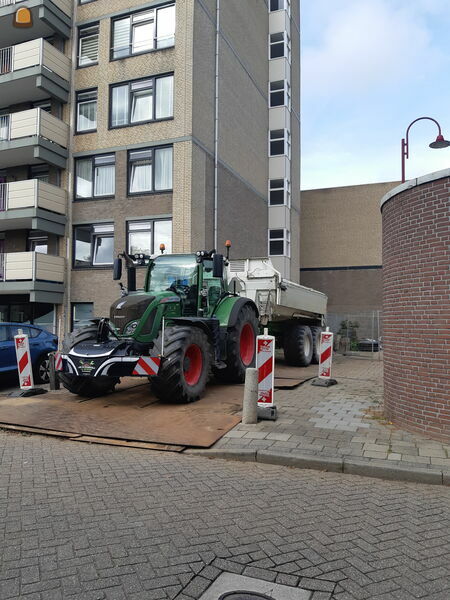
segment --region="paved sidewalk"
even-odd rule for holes
[[[338,385],[328,388],[312,386],[308,381],[294,390],[277,390],[275,398],[279,416],[277,422],[263,421],[255,425],[240,424],[224,436],[213,448],[224,450],[237,449],[263,451],[277,453],[361,461],[376,466],[403,468],[444,473],[444,482],[450,483],[450,445],[442,443],[398,429],[383,418],[382,405],[382,362],[363,358],[336,356],[333,375],[338,381]]]

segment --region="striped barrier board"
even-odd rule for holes
[[[31,358],[29,347],[29,343],[28,336],[24,334],[19,334],[14,336],[15,347],[17,360],[20,389],[25,390],[29,390],[34,388]]]
[[[331,379],[332,356],[333,350],[333,333],[328,331],[321,333],[320,340],[320,350],[319,373],[319,379]]]
[[[258,405],[267,408],[273,406],[274,400],[274,378],[275,356],[275,336],[262,335],[256,337],[257,343],[257,355],[256,364],[258,371]]]
[[[140,357],[133,371],[132,375],[149,376],[157,375],[161,362],[161,358],[157,357]]]
[[[62,356],[59,352],[55,352],[54,357],[55,371],[62,371],[63,369],[63,361]]]

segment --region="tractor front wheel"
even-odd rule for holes
[[[236,321],[234,325],[228,329],[226,367],[222,369],[214,369],[214,374],[220,381],[232,383],[242,383],[245,378],[245,372],[247,368],[254,366],[256,354],[256,337],[258,334],[258,321],[255,312],[250,305],[244,305],[240,310]]]
[[[196,327],[177,327],[166,328],[164,348],[164,358],[157,376],[150,378],[152,390],[159,399],[168,402],[182,402],[186,403],[198,400],[203,394],[209,377],[211,366],[212,349],[207,336],[202,330]]]

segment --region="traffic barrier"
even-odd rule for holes
[[[26,334],[20,333],[14,336],[16,354],[17,360],[20,390],[30,390],[34,388],[31,357],[28,337]]]
[[[276,407],[274,404],[274,381],[275,359],[275,337],[268,335],[268,330],[264,328],[264,335],[257,336],[257,351],[256,364],[258,371],[258,392],[257,397],[258,415],[260,418],[274,420],[276,419]]]
[[[327,327],[325,332],[321,332],[320,337],[320,346],[319,373],[318,378],[313,381],[312,385],[324,386],[327,387],[336,384],[336,380],[331,378],[332,361],[333,353],[333,342],[334,334],[329,331],[329,327]]]
[[[55,352],[54,355],[54,361],[55,371],[62,371],[63,369],[63,361],[62,356],[59,352]]]
[[[133,371],[132,375],[149,376],[157,375],[161,362],[161,358],[157,357],[140,357]]]

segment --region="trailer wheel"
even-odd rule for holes
[[[58,372],[58,377],[65,388],[72,393],[87,398],[92,398],[102,396],[114,390],[115,385],[119,382],[119,378],[115,377],[99,376],[100,377],[79,376],[67,373]]]
[[[226,367],[222,369],[214,369],[214,374],[220,381],[232,383],[240,383],[244,381],[246,369],[254,366],[256,354],[256,337],[258,334],[258,321],[254,310],[248,305],[244,305],[239,312],[235,325],[228,329]]]
[[[308,366],[311,362],[313,354],[313,336],[310,327],[298,324],[289,323],[284,334],[283,346],[285,359],[288,364],[294,366]]]
[[[313,351],[311,363],[314,364],[319,364],[320,360],[320,335],[322,331],[322,328],[314,325],[311,329],[313,340]]]
[[[158,375],[150,378],[152,390],[159,399],[168,402],[192,402],[198,400],[203,394],[210,374],[212,350],[207,335],[200,329],[196,327],[177,327],[167,328],[165,333],[164,356]]]

